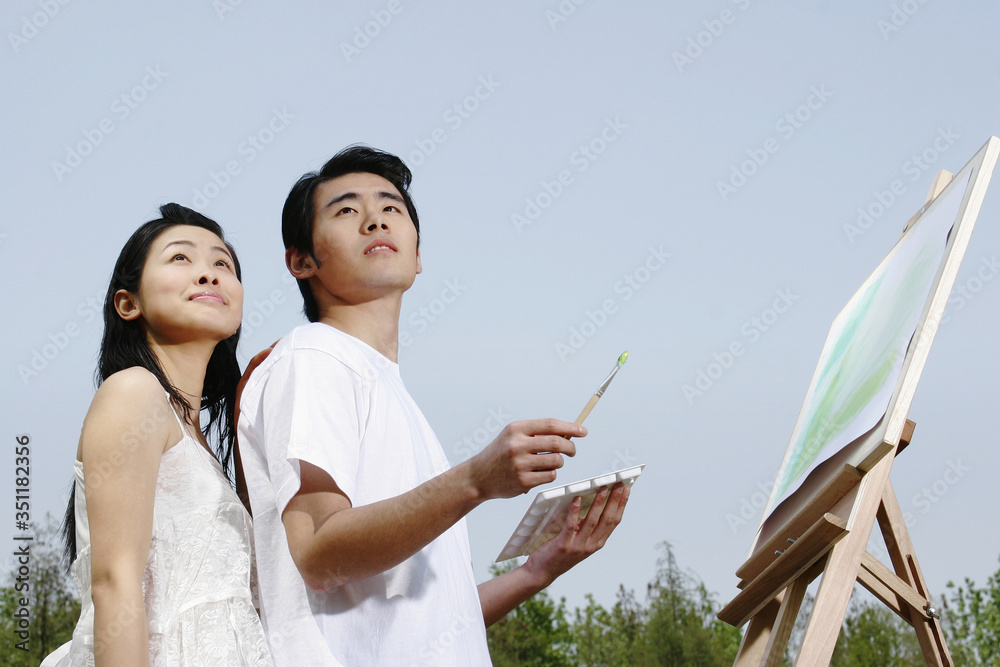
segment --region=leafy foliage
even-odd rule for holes
[[[488,629],[488,643],[495,667],[538,666],[572,666],[569,653],[570,629],[565,613],[565,602],[561,599],[557,605],[543,590],[519,606],[500,621]],[[501,566],[493,566],[490,571],[495,577],[516,567],[517,561],[512,560]]]
[[[680,570],[669,544],[663,543],[661,547],[664,553],[658,561],[656,576],[648,588],[649,607],[646,634],[652,664],[701,665],[731,665],[739,647],[741,632],[716,618],[718,609],[704,585],[695,575]]]
[[[966,578],[964,587],[949,582],[948,586],[953,592],[945,610],[944,619],[949,636],[949,646],[958,665],[975,665],[1000,666],[1000,569],[986,581],[985,588],[978,588],[973,581]]]
[[[620,586],[614,604],[606,609],[587,594],[585,607],[567,613],[564,600],[556,604],[543,592],[488,630],[491,654],[496,665],[583,665],[595,667],[617,667],[655,665],[731,665],[736,657],[742,633],[716,619],[718,606],[697,576],[680,568],[669,544],[663,544],[655,575],[647,587],[646,603],[639,602],[634,593]],[[878,602],[861,602],[854,598],[848,611],[830,664],[835,667],[902,667],[925,664],[919,643],[910,625]],[[945,600],[942,623],[956,666],[981,665],[1000,667],[1000,570],[981,589],[967,579],[963,587],[955,587],[950,600]],[[792,665],[815,599],[806,595],[783,664]]]
[[[869,666],[892,667],[905,667],[924,663],[920,646],[911,626],[882,605],[868,604],[852,604],[845,619],[831,665],[835,667],[865,667]]]
[[[586,607],[574,611],[572,623],[568,622],[564,600],[555,606],[544,592],[534,597],[487,631],[494,665],[579,665],[617,667],[637,665],[731,665],[738,650],[740,631],[716,619],[717,608],[711,596],[697,577],[680,569],[669,544],[663,544],[655,576],[647,587],[647,603],[639,603],[633,592],[620,587],[615,604],[607,610],[588,594]],[[555,643],[544,648],[541,653],[531,653],[545,636],[555,637]],[[537,637],[527,638],[533,631],[538,633]]]
[[[15,561],[12,570],[7,577],[7,586],[0,588],[0,637],[4,638],[0,646],[0,663],[14,667],[35,667],[49,653],[63,643],[70,640],[80,611],[80,603],[75,593],[75,589],[62,563],[62,548],[58,523],[50,515],[46,515],[46,523],[35,531],[34,540],[17,543],[28,545],[30,556],[27,560],[28,574],[18,570],[22,564]],[[26,622],[23,616],[22,600],[28,602]]]
[[[588,605],[582,610],[576,609],[572,631],[575,647],[574,664],[610,666],[640,664],[644,656],[645,624],[645,611],[636,601],[632,593],[620,586],[615,604],[609,611],[597,603],[589,593],[586,597]]]
[[[613,605],[607,609],[587,594],[585,607],[568,612],[563,598],[556,602],[543,590],[488,629],[489,648],[496,667],[565,667],[579,665],[606,667],[657,665],[732,665],[739,647],[741,631],[717,620],[717,603],[696,575],[679,567],[670,545],[664,542],[654,577],[647,586],[645,602],[640,602],[633,591],[620,587]],[[44,526],[38,529],[30,546],[30,589],[25,592],[16,561],[0,594],[0,664],[16,667],[37,665],[43,657],[70,638],[81,608],[62,563],[58,524],[48,515]],[[981,588],[967,578],[961,587],[950,583],[951,597],[944,599],[942,621],[955,664],[1000,667],[1000,569]],[[924,664],[917,639],[910,626],[880,604],[853,602],[847,614],[831,663],[835,667],[891,667]],[[784,663],[791,664],[813,601],[807,594]],[[17,614],[27,593],[29,615],[26,644],[20,644]],[[491,570],[495,577],[517,565],[513,560],[508,566]]]

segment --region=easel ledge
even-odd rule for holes
[[[859,582],[915,630],[927,665],[953,666],[937,613],[931,601],[896,497],[888,478],[892,462],[913,434],[914,423],[906,420],[906,436],[864,476],[850,466],[818,495],[836,493],[852,477],[856,482],[838,501],[785,549],[775,554],[771,563],[750,579],[741,582],[742,591],[719,613],[719,619],[738,627],[750,621],[734,665],[780,665],[807,587],[820,573],[824,575],[803,639],[797,665],[823,665],[829,662],[855,582]],[[893,567],[887,567],[865,549],[875,520],[882,533]],[[745,567],[740,570],[753,573]]]
[[[893,444],[884,441],[857,467],[845,464],[829,481],[800,503],[801,509],[755,551],[735,573],[740,580],[738,587],[743,589],[788,548],[788,544],[794,543],[827,512],[846,514],[841,502],[859,484],[863,476],[882,458],[893,450]],[[913,421],[905,420],[896,454],[900,453],[909,444],[915,425]]]

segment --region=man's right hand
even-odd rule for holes
[[[537,486],[553,482],[556,478],[558,469],[564,465],[563,456],[574,456],[576,452],[575,444],[569,438],[586,436],[587,430],[582,426],[552,418],[520,421],[508,424],[486,448],[467,462],[470,467],[470,480],[480,500],[512,497],[523,494]]]

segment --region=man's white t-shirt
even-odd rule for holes
[[[322,592],[309,591],[291,558],[281,514],[300,486],[299,461],[306,461],[328,472],[355,507],[398,496],[450,468],[438,440],[401,381],[398,366],[362,341],[322,323],[300,326],[284,337],[252,374],[242,394],[239,426],[239,449],[252,507],[262,620],[276,666],[311,667],[318,665],[379,666],[437,665],[474,666],[490,664],[483,617],[472,567],[467,531],[464,519],[400,565],[370,578]]]

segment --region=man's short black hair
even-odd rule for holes
[[[316,209],[314,199],[316,189],[325,182],[350,173],[370,173],[383,177],[394,185],[402,197],[410,217],[416,229],[419,246],[419,222],[417,212],[409,192],[412,173],[398,156],[363,145],[352,145],[342,150],[333,157],[317,172],[306,173],[296,182],[286,199],[282,213],[282,236],[285,249],[293,248],[310,255],[315,260],[313,244],[313,228]],[[319,320],[318,305],[307,280],[299,279],[298,284],[304,300],[304,313],[311,323]]]

